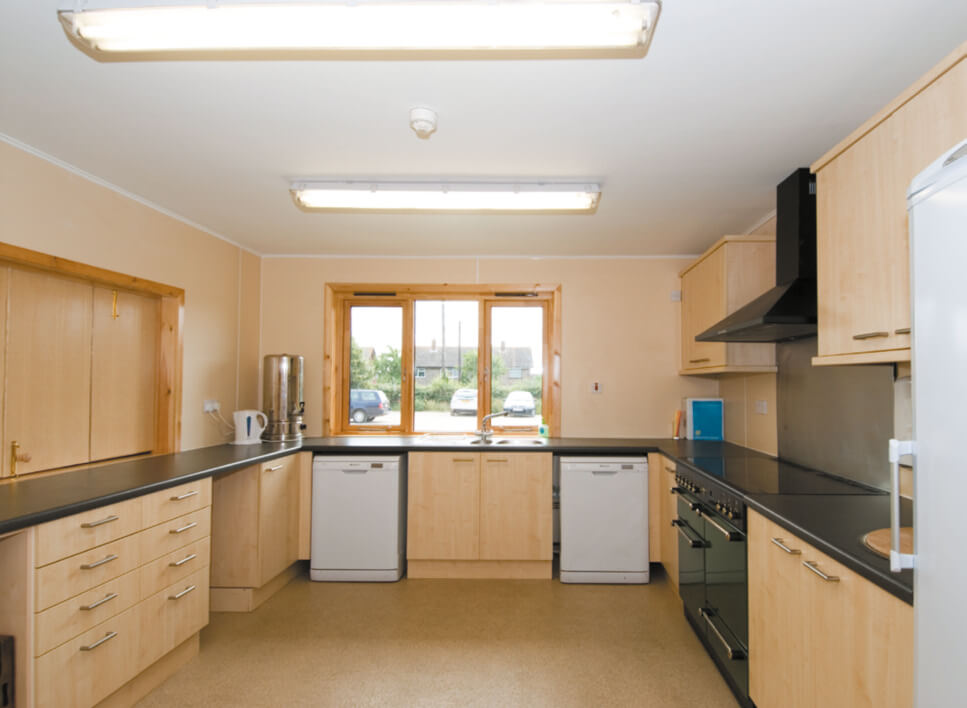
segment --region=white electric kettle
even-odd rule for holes
[[[259,443],[261,434],[265,429],[268,423],[267,417],[263,412],[256,410],[242,410],[234,412],[235,439],[233,443],[238,445]]]

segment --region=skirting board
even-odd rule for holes
[[[303,560],[290,565],[287,569],[259,588],[236,588],[214,587],[210,588],[210,612],[251,612],[300,574],[304,574],[307,564]]]
[[[552,561],[461,561],[439,560],[407,560],[407,577],[413,579],[548,579],[552,579]]]
[[[173,675],[190,660],[198,655],[200,642],[198,632],[143,671],[119,689],[97,704],[95,708],[128,708],[135,704]]]

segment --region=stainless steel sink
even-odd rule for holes
[[[547,444],[546,440],[539,438],[503,438],[495,441],[495,445],[526,446],[543,446]]]

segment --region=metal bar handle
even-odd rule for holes
[[[734,661],[743,660],[747,658],[745,650],[741,648],[733,648],[715,625],[711,618],[712,614],[708,609],[704,607],[700,609],[700,613],[713,632],[726,649],[729,659]]]
[[[111,562],[118,559],[118,554],[111,554],[100,560],[94,562],[83,564],[79,567],[83,570],[93,569]]]
[[[191,522],[191,523],[176,529],[169,530],[169,533],[174,534],[179,534],[189,530],[197,526],[199,524],[196,522]]]
[[[110,593],[101,599],[87,605],[81,606],[79,610],[88,611],[92,610],[118,597],[118,593]]]
[[[788,554],[795,555],[801,555],[802,551],[798,549],[793,549],[787,546],[784,542],[782,538],[771,538],[771,542],[778,547]]]
[[[677,528],[678,531],[685,539],[692,548],[704,548],[706,544],[705,544],[704,540],[699,537],[698,539],[692,539],[685,530],[687,528],[691,530],[687,523],[679,519],[671,520],[671,525]]]
[[[196,558],[197,554],[193,553],[180,560],[169,563],[169,567],[179,567],[192,560]]]
[[[900,495],[899,464],[901,456],[915,454],[915,442],[908,440],[889,439],[889,446],[888,455],[891,468],[891,496],[890,501],[891,523],[890,572],[898,573],[905,569],[914,568],[915,555],[901,553],[900,544]]]
[[[169,596],[169,600],[178,600],[187,595],[196,589],[196,585],[191,585],[180,592],[175,594],[176,595]]]
[[[828,575],[818,568],[816,562],[810,561],[803,561],[802,564],[825,581],[830,582],[839,582],[840,578],[838,576]]]
[[[720,525],[706,510],[699,508],[698,511],[699,515],[705,518],[706,522],[722,533],[729,542],[736,542],[744,540],[744,535],[739,531],[732,531]]]
[[[669,465],[664,465],[664,470],[669,473],[673,474],[677,471],[674,469],[668,466]]]
[[[852,337],[853,340],[863,340],[875,338],[888,337],[890,332],[886,331],[873,331],[870,332],[855,334]]]
[[[179,501],[198,495],[200,491],[193,490],[183,494],[169,497],[171,501]]]
[[[911,328],[909,327],[903,327],[905,328],[900,328],[896,329],[894,333],[898,335],[911,334]]]
[[[701,358],[689,359],[689,363],[698,363],[711,361],[709,357],[705,357]]]
[[[91,651],[97,648],[108,641],[118,636],[118,632],[110,631],[105,636],[89,645],[81,646],[80,649],[82,651]]]
[[[119,520],[119,517],[116,515],[111,515],[97,521],[91,522],[87,522],[80,524],[81,528],[93,528],[99,526]]]
[[[283,468],[284,464],[274,466],[266,468],[266,471],[273,472],[271,471],[276,471]]]

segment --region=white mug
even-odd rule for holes
[[[268,422],[267,417],[263,412],[255,410],[242,410],[234,412],[235,437],[234,444],[251,444],[260,442],[260,436],[265,429]],[[261,424],[259,421],[260,416],[262,420]]]

